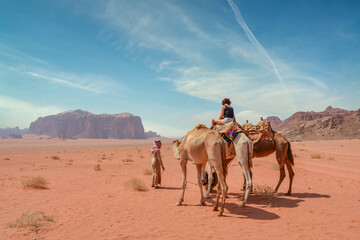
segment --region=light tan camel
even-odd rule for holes
[[[217,195],[217,199],[213,209],[215,212],[218,208],[218,203],[220,195],[220,189],[221,187],[222,201],[221,208],[218,215],[222,216],[224,209],[225,201],[227,194],[226,176],[227,172],[226,162],[225,143],[218,133],[206,127],[205,125],[200,124],[187,133],[181,143],[177,139],[173,143],[173,150],[175,158],[179,159],[183,174],[182,185],[182,192],[179,200],[176,205],[181,205],[184,200],[184,196],[186,185],[186,175],[187,171],[186,166],[188,161],[192,161],[196,165],[197,169],[198,184],[201,195],[200,205],[205,205],[205,200],[203,194],[201,176],[207,162],[209,162],[211,166],[215,168],[219,181],[219,185]]]
[[[232,144],[227,147],[226,148],[227,166],[232,160],[232,159],[236,158],[241,167],[243,171],[243,175],[246,180],[245,191],[242,197],[242,203],[238,206],[242,207],[245,206],[249,194],[251,190],[252,183],[251,174],[252,160],[253,146],[252,142],[242,130],[241,126],[234,121],[223,125],[216,125],[212,128],[220,135],[220,133],[226,133],[232,129],[237,129],[238,133],[234,139],[233,138]],[[209,167],[208,183],[212,183],[212,177],[213,179],[211,167]],[[208,198],[211,188],[211,184],[208,184],[206,193],[205,198]]]
[[[290,179],[289,187],[288,192],[284,195],[291,195],[292,185],[294,176],[294,172],[292,168],[294,164],[294,159],[292,154],[291,145],[289,141],[281,134],[276,132],[271,129],[271,131],[269,134],[257,133],[249,133],[248,135],[250,139],[254,141],[254,148],[253,157],[257,158],[266,157],[276,151],[276,158],[279,165],[280,171],[280,177],[277,185],[274,192],[277,192],[281,184],[285,177],[285,165],[287,167]],[[246,131],[248,127],[244,124],[243,127]],[[261,119],[260,123],[265,120]],[[246,179],[243,180],[246,182]]]

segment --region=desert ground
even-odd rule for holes
[[[188,183],[183,206],[174,206],[180,196],[181,188],[181,171],[179,163],[173,156],[170,139],[164,139],[161,151],[165,167],[162,177],[162,188],[157,189],[151,188],[151,175],[146,174],[151,168],[150,151],[153,139],[141,140],[105,140],[83,139],[69,140],[49,139],[45,136],[26,135],[21,139],[0,139],[0,240],[21,239],[82,239],[93,240],[105,239],[254,239],[360,239],[360,140],[341,140],[293,142],[292,147],[295,163],[294,169],[295,173],[292,196],[285,196],[290,179],[286,177],[274,199],[270,196],[258,192],[249,196],[247,206],[239,208],[243,180],[241,167],[235,160],[231,162],[227,179],[229,192],[223,217],[219,217],[212,210],[216,192],[212,192],[205,206],[199,206],[200,199],[199,188],[196,184],[196,170],[192,163],[188,162]],[[253,159],[253,182],[256,187],[275,187],[279,177],[279,172],[274,154],[267,157]],[[30,226],[19,226],[14,224],[25,212],[30,214],[36,211],[42,211],[51,218],[35,228]],[[36,176],[41,176],[49,182],[45,189],[24,188],[23,182]],[[135,178],[144,182],[147,189],[140,191],[131,189],[127,183]]]

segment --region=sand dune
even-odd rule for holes
[[[198,206],[200,199],[199,191],[196,185],[196,170],[192,164],[188,162],[188,185],[183,206],[174,206],[180,196],[181,174],[179,163],[173,156],[170,144],[171,140],[166,140],[161,150],[166,170],[163,174],[163,189],[151,189],[151,175],[144,175],[144,170],[151,169],[150,152],[151,140],[93,140],[89,139],[65,140],[49,139],[27,134],[23,139],[0,139],[0,239],[161,239],[229,239],[233,238],[256,239],[359,239],[360,233],[360,140],[309,141],[291,143],[295,157],[293,196],[283,196],[288,187],[288,177],[284,180],[277,197],[269,206],[267,201],[256,194],[250,195],[246,208],[239,208],[242,183],[241,167],[234,161],[230,164],[228,179],[229,195],[225,208],[224,217],[218,217],[211,211],[215,196],[215,191],[205,206]],[[264,158],[254,159],[254,184],[275,187],[279,176],[274,155]],[[24,228],[8,228],[8,224],[13,222],[25,212],[33,212],[39,209],[54,217],[54,222],[49,222],[40,227],[37,232]],[[22,180],[41,175],[49,181],[48,190],[23,189]],[[124,183],[133,178],[138,178],[147,184],[149,190],[140,192],[124,188]],[[101,171],[94,171],[95,164],[100,164]],[[321,156],[313,159],[313,153]]]

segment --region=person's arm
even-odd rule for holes
[[[224,117],[224,113],[225,105],[222,105],[221,109],[221,113],[219,119],[223,119]]]
[[[160,151],[159,149],[157,153],[158,155],[158,159],[163,170],[165,170],[162,160],[160,152]]]

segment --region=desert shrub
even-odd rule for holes
[[[129,189],[139,191],[145,191],[147,190],[147,186],[145,184],[142,180],[135,178],[133,178],[128,181],[124,183],[124,187],[127,189]]]
[[[7,158],[3,158],[3,160],[10,160],[10,158],[6,157]]]
[[[57,156],[51,156],[51,159],[57,160],[61,159]]]
[[[21,217],[17,218],[14,222],[8,224],[8,227],[13,228],[29,228],[32,230],[37,232],[42,225],[47,222],[52,222],[54,221],[53,216],[48,216],[42,211],[34,211],[36,212],[32,213],[27,212],[22,214]]]
[[[280,169],[278,164],[276,163],[274,163],[272,167],[273,170],[279,170]]]
[[[261,199],[265,200],[268,206],[271,206],[273,200],[275,200],[277,196],[276,192],[275,194],[273,188],[270,187],[265,185],[256,185],[254,188],[254,192],[255,194],[260,196],[260,200]]]
[[[144,159],[144,156],[142,155],[140,155],[140,158]]]
[[[48,182],[44,177],[40,176],[36,176],[22,181],[22,184],[24,188],[44,189],[47,189]]]
[[[130,158],[126,158],[121,160],[123,161],[121,162],[133,162],[135,161]]]
[[[335,158],[334,157],[330,157],[327,159],[331,160],[335,160]]]
[[[94,166],[94,170],[97,171],[101,171],[101,167],[100,164],[97,164]]]
[[[294,158],[298,157],[296,153],[294,153],[293,156]]]
[[[152,170],[150,169],[145,169],[144,171],[144,175],[152,175]]]
[[[311,158],[315,158],[320,159],[321,157],[321,155],[317,153],[313,154],[311,154]]]

